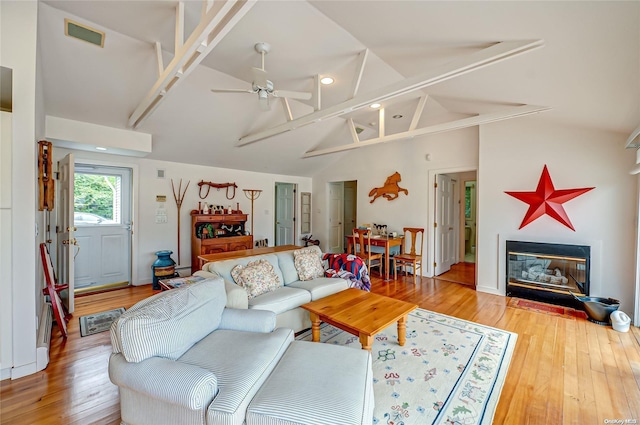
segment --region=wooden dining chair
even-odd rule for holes
[[[371,230],[354,228],[353,231],[354,239],[354,254],[362,259],[370,272],[372,268],[377,267],[381,276],[383,273],[382,269],[383,265],[383,253],[376,253],[371,251]]]
[[[67,334],[66,322],[68,322],[72,316],[67,310],[61,299],[61,292],[64,290],[68,290],[68,284],[58,284],[53,265],[48,249],[45,243],[40,243],[40,252],[46,284],[46,286],[43,290],[43,294],[50,297],[54,315],[63,337],[66,338]]]
[[[409,227],[403,229],[405,241],[410,237],[410,252],[397,254],[393,257],[394,279],[397,279],[397,270],[398,266],[402,267],[406,276],[407,273],[407,266],[412,266],[413,272],[414,284],[417,284],[418,269],[421,277],[422,273],[422,259],[424,240],[424,228],[407,228]],[[416,247],[418,238],[419,240],[419,251]]]

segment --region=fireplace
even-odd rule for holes
[[[516,241],[506,240],[506,295],[556,304],[580,308],[580,304],[576,302],[571,293],[581,296],[589,296],[590,246]]]

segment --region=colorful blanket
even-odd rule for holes
[[[347,280],[351,282],[350,286],[361,290],[370,291],[371,285],[366,265],[362,259],[352,254],[339,254],[325,253],[322,259],[328,262],[328,266],[325,271],[326,277],[339,277]]]

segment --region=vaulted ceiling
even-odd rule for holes
[[[201,61],[134,130],[153,134],[153,151],[148,158],[264,172],[308,176],[343,152],[302,159],[306,152],[354,143],[349,119],[362,130],[359,139],[374,139],[380,135],[379,112],[366,107],[328,118],[240,147],[240,138],[288,122],[281,100],[272,98],[269,111],[263,111],[255,93],[212,93],[211,89],[251,88],[251,67],[261,67],[260,56],[253,47],[258,42],[268,42],[272,48],[265,58],[265,68],[276,89],[315,92],[314,76],[331,75],[336,82],[321,88],[321,111],[348,101],[354,94],[354,83],[362,70],[357,96],[363,97],[458,62],[502,41],[539,40],[540,47],[504,60],[382,101],[385,135],[409,130],[421,97],[426,99],[418,127],[425,127],[527,104],[549,107],[544,117],[571,125],[628,134],[640,123],[640,2],[494,2],[366,1],[257,1]],[[39,3],[39,54],[47,115],[131,130],[128,119],[158,80],[158,62],[154,43],[161,43],[164,67],[174,58],[177,1],[50,1]],[[63,35],[65,17],[105,32],[104,49]],[[202,1],[184,1],[184,41],[195,30],[202,16]],[[319,106],[312,100],[288,100],[293,120],[314,112]],[[364,66],[359,65],[366,50]]]

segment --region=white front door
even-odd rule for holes
[[[59,275],[57,280],[61,284],[68,283],[68,296],[66,300],[67,309],[69,313],[74,313],[74,260],[76,248],[74,221],[74,158],[73,154],[69,154],[58,162],[58,177],[60,185],[60,201],[58,207],[58,217],[56,230],[57,236],[57,255]]]
[[[343,223],[342,223],[344,212],[344,186],[342,182],[329,183],[329,252],[338,253],[344,252],[344,242]]]
[[[84,289],[105,286],[125,286],[131,283],[131,245],[132,239],[131,230],[132,226],[131,211],[132,172],[131,168],[114,167],[86,164],[76,164],[74,198],[76,237],[81,248],[77,255],[75,263],[75,289]]]
[[[295,185],[291,183],[276,183],[276,211],[275,234],[275,246],[288,245],[294,244],[294,213]]]
[[[435,231],[435,266],[434,275],[437,276],[450,270],[451,264],[455,263],[455,223],[454,198],[453,181],[448,175],[439,174],[436,177],[435,200],[436,216]]]

